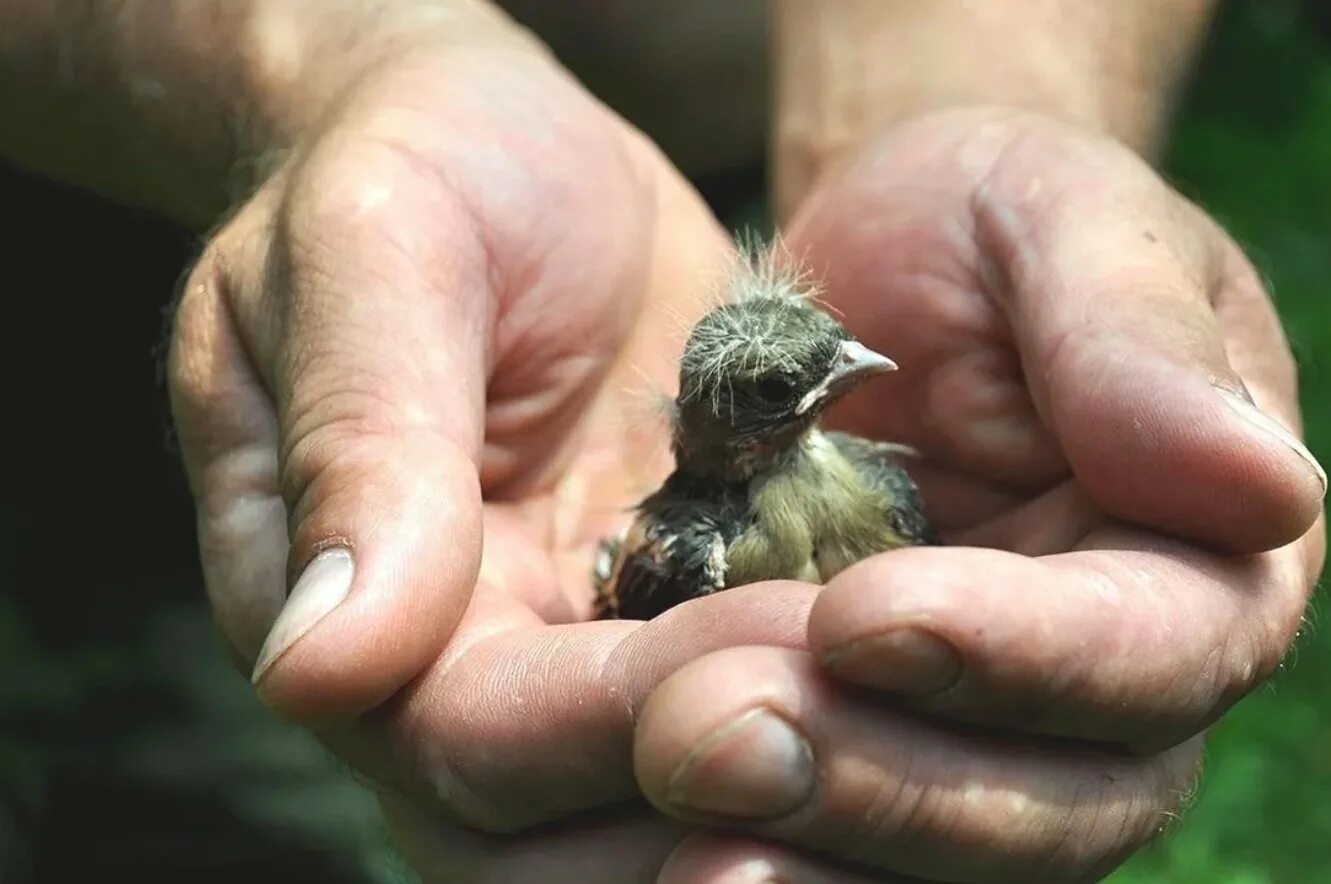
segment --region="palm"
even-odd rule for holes
[[[498,105],[483,100],[492,84],[457,84],[458,71],[439,71],[442,61],[427,59],[392,71],[370,87],[364,115],[350,122],[376,149],[409,156],[407,185],[393,188],[402,198],[385,205],[382,238],[393,242],[392,230],[419,231],[431,243],[484,240],[489,260],[485,309],[494,309],[487,346],[490,359],[479,475],[485,502],[485,543],[476,607],[496,606],[523,620],[533,612],[545,623],[583,619],[592,599],[591,566],[596,542],[620,526],[632,501],[665,473],[662,425],[652,414],[651,396],[673,386],[673,363],[688,324],[705,300],[696,293],[726,246],[724,235],[701,201],[650,145],[565,82],[541,78]],[[494,181],[495,144],[469,135],[469,128],[513,133],[498,154],[512,170],[508,188],[469,188],[469,183]],[[318,170],[321,189],[330,181],[354,181],[365,173],[363,160],[354,153],[332,167]],[[460,193],[469,211],[453,218],[419,194]],[[433,294],[442,302],[459,296],[442,285]],[[400,136],[404,122],[410,129],[409,148]]]
[[[869,437],[909,443],[926,456],[911,468],[923,489],[930,516],[953,542],[1004,547],[1031,554],[1064,551],[1083,538],[1100,517],[1069,479],[1068,461],[1035,407],[996,287],[1005,284],[1004,260],[976,228],[976,205],[984,182],[966,173],[965,141],[946,133],[899,143],[877,166],[872,188],[857,192],[862,211],[848,211],[843,193],[831,204],[815,202],[793,225],[793,244],[826,287],[827,306],[872,347],[893,356],[904,369],[850,397],[829,416],[829,423]],[[537,611],[545,622],[564,622],[585,616],[595,544],[623,524],[627,507],[653,486],[666,469],[665,423],[649,414],[643,391],[670,388],[672,367],[682,345],[681,319],[698,316],[700,302],[676,281],[673,287],[657,286],[647,299],[652,318],[638,322],[610,380],[587,411],[555,477],[517,500],[492,501],[487,518],[487,565],[480,592],[499,591]],[[543,439],[538,448],[548,450],[553,440]],[[806,230],[818,231],[808,247]]]
[[[592,564],[601,540],[616,533],[628,518],[630,506],[664,476],[669,464],[662,416],[652,414],[651,390],[668,389],[669,377],[653,377],[634,369],[640,357],[660,363],[654,348],[665,356],[676,335],[664,334],[642,348],[626,346],[622,359],[605,377],[603,390],[586,406],[561,458],[549,469],[548,478],[510,498],[492,488],[485,488],[485,548],[477,596],[500,596],[491,603],[507,602],[536,613],[544,623],[560,623],[587,618],[592,602]],[[545,439],[548,446],[559,444],[557,436]]]
[[[792,240],[826,282],[828,303],[867,344],[894,357],[903,369],[851,396],[829,418],[830,422],[867,436],[904,442],[918,448],[925,457],[914,468],[930,514],[951,541],[1013,548],[1026,553],[1062,551],[1086,532],[1097,517],[1070,480],[1068,460],[1037,406],[1024,374],[1019,347],[1003,305],[1017,256],[1002,252],[979,219],[987,182],[967,168],[974,160],[966,133],[933,130],[924,137],[906,137],[872,159],[872,172],[856,179],[855,203],[847,206],[845,193],[833,187],[825,199],[815,199],[793,223]]]
[[[670,462],[662,401],[675,384],[674,365],[690,321],[701,313],[705,299],[697,294],[705,266],[719,257],[726,241],[708,215],[675,181],[666,177],[663,186],[682,189],[665,200],[668,207],[649,223],[650,239],[639,244],[644,254],[673,255],[677,261],[658,262],[635,279],[635,286],[603,302],[603,316],[592,316],[591,327],[613,330],[598,339],[546,317],[538,325],[549,340],[525,346],[570,354],[566,371],[557,366],[547,374],[551,382],[518,389],[516,398],[489,402],[485,461],[481,473],[485,504],[485,551],[477,595],[494,595],[536,613],[546,624],[585,619],[592,603],[592,565],[599,542],[618,531],[629,517],[629,508],[666,475]],[[549,310],[548,304],[518,301],[512,311]],[[569,289],[554,296],[576,304],[586,290]],[[568,260],[585,265],[597,261],[596,255],[571,255]],[[504,390],[507,378],[501,373],[492,380],[491,390]],[[532,404],[557,401],[548,417]],[[504,417],[509,409],[525,415],[517,422]],[[521,371],[530,357],[525,355],[515,363]]]

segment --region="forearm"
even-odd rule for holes
[[[20,165],[165,214],[194,227],[207,225],[315,123],[351,81],[428,33],[462,41],[514,39],[517,31],[485,3],[474,0],[322,0],[316,4],[303,0],[0,0],[0,154]]]
[[[1158,151],[1173,100],[1205,32],[1217,0],[984,0],[775,0],[777,105],[774,141],[777,200],[783,215],[791,211],[818,176],[843,154],[893,122],[952,105],[986,103],[1033,109],[1114,135],[1150,157]]]

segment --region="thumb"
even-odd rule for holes
[[[1293,363],[1269,299],[1236,246],[1196,208],[1171,191],[1127,150],[1101,149],[1061,168],[1013,150],[996,170],[976,210],[977,237],[986,242],[1005,271],[995,293],[1009,318],[1036,406],[1059,440],[1077,479],[1099,505],[1112,514],[1241,552],[1255,552],[1293,542],[1315,524],[1326,490],[1326,474],[1296,435],[1298,420]],[[1038,173],[1046,176],[1043,191],[1028,184]]]
[[[304,720],[353,716],[380,705],[434,661],[469,601],[481,553],[481,499],[475,463],[482,433],[488,304],[483,250],[468,248],[470,225],[445,197],[396,164],[359,158],[354,176],[318,176],[313,184],[263,195],[214,241],[194,271],[177,315],[171,364],[173,402],[186,463],[199,505],[200,541],[215,611],[267,703],[285,715]],[[442,262],[438,242],[461,244]]]

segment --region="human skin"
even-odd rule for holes
[[[859,82],[874,111],[803,147],[798,175],[778,170],[790,247],[810,259],[854,330],[902,362],[902,376],[846,403],[847,424],[921,445],[929,458],[919,472],[938,519],[964,548],[887,555],[848,572],[824,589],[794,583],[746,587],[688,604],[651,623],[587,623],[590,547],[667,464],[642,455],[652,430],[633,418],[643,377],[667,390],[682,330],[706,303],[696,289],[725,257],[726,237],[652,145],[587,96],[535,43],[480,3],[337,4],[311,25],[298,4],[155,5],[152,17],[128,2],[80,44],[119,76],[86,114],[50,113],[85,94],[42,70],[66,31],[54,3],[5,6],[34,39],[5,43],[0,93],[25,123],[4,149],[25,163],[207,227],[228,203],[228,172],[252,168],[248,197],[219,222],[184,289],[171,346],[172,400],[198,508],[201,551],[217,621],[269,705],[305,725],[376,781],[404,852],[429,880],[611,880],[732,881],[767,875],[845,881],[896,873],[951,881],[1082,880],[1109,868],[1155,833],[1193,782],[1202,727],[1272,670],[1290,643],[1322,556],[1320,502],[1326,486],[1298,448],[1242,405],[1243,390],[1284,426],[1298,428],[1289,355],[1255,276],[1221,233],[1109,137],[1124,119],[1129,143],[1150,144],[1162,114],[1076,115],[1044,95],[1019,101],[1028,79],[973,99],[1023,107],[947,109],[968,93],[962,75],[945,97],[909,101],[910,83]],[[847,682],[925,707],[938,716],[1014,730],[1002,740],[922,719],[842,687]],[[1099,45],[1085,34],[1056,39],[1054,5],[1024,4],[1003,33]],[[793,753],[780,728],[732,729],[773,711],[813,743]],[[165,69],[202,93],[161,93],[133,80]],[[811,130],[787,97],[779,107],[777,134]],[[932,61],[975,51],[960,36],[930,48]],[[900,636],[903,624],[948,640],[952,653]],[[1158,75],[1140,90],[1163,102],[1174,76]],[[803,770],[819,784],[807,795],[781,777]],[[1146,59],[1167,49],[1127,38]]]

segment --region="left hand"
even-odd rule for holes
[[[1048,120],[1000,109],[941,112],[893,130],[819,187],[790,225],[786,243],[826,281],[828,301],[855,334],[902,365],[900,373],[849,398],[835,417],[849,430],[915,445],[927,455],[917,472],[929,512],[956,547],[897,551],[866,561],[830,582],[811,605],[808,651],[745,647],[715,652],[683,667],[655,690],[638,723],[636,753],[639,782],[657,808],[688,821],[724,825],[812,850],[802,857],[715,835],[689,842],[669,865],[673,881],[731,881],[759,853],[800,880],[858,880],[855,873],[815,867],[827,853],[871,869],[942,882],[1077,881],[1101,877],[1158,832],[1194,787],[1205,728],[1276,670],[1295,637],[1323,559],[1325,475],[1300,442],[1294,363],[1262,283],[1232,239],[1125,147]],[[766,800],[762,819],[701,812],[741,794]],[[781,737],[782,723],[805,741],[807,756]]]

